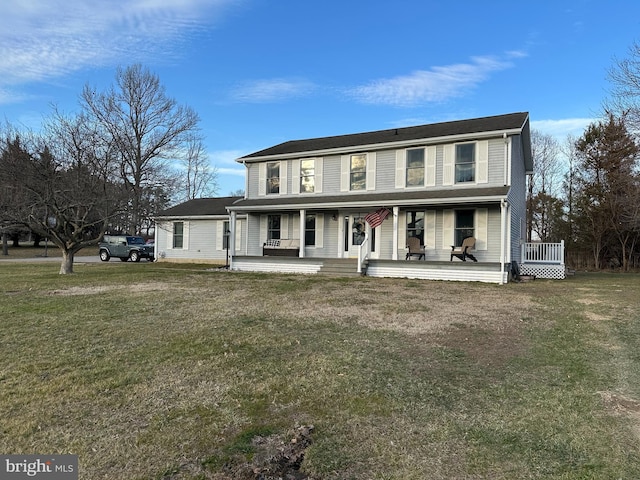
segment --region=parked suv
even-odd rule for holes
[[[134,262],[139,262],[142,257],[152,262],[154,258],[154,245],[147,245],[142,237],[119,235],[105,235],[99,245],[99,255],[101,260],[106,262],[112,257],[116,257],[125,262],[130,259]]]

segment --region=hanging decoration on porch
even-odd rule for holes
[[[391,213],[389,209],[385,208],[381,208],[365,216],[365,221],[372,227],[370,228],[375,228],[382,224],[386,217]]]

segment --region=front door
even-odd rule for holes
[[[344,237],[346,257],[354,258],[358,258],[358,252],[359,246],[364,242],[366,230],[365,214],[352,214],[345,218],[345,239]]]

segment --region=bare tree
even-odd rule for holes
[[[559,146],[557,141],[553,136],[542,133],[534,129],[531,133],[532,153],[534,168],[534,173],[528,177],[527,211],[527,236],[530,242],[535,234],[541,241],[548,241],[551,234],[551,225],[557,223],[557,199],[560,193],[560,188],[562,180],[562,167],[559,160]]]
[[[101,137],[90,122],[83,116],[68,118],[57,113],[45,127],[43,135],[26,144],[17,137],[7,139],[2,146],[3,167],[2,184],[16,190],[10,193],[17,198],[9,213],[11,222],[27,227],[32,231],[50,239],[62,251],[61,274],[73,273],[73,262],[75,254],[84,247],[96,244],[104,232],[111,219],[126,200],[122,195],[118,183],[114,182],[113,157],[109,145],[102,142]]]
[[[98,93],[88,85],[84,87],[81,97],[82,105],[108,135],[115,148],[120,159],[120,173],[131,199],[128,223],[129,233],[138,233],[147,219],[145,213],[161,207],[152,205],[167,195],[156,196],[154,192],[166,185],[168,190],[172,175],[171,162],[179,157],[187,141],[197,129],[199,117],[191,108],[181,105],[167,95],[157,75],[138,64],[117,70],[116,84],[104,93]]]
[[[216,195],[218,191],[217,175],[217,169],[210,162],[201,137],[194,134],[188,136],[186,140],[185,151],[180,160],[182,174],[178,176],[182,181],[179,185],[179,196],[184,200],[188,200]]]
[[[626,58],[616,60],[614,66],[608,71],[608,77],[613,86],[611,93],[613,98],[605,102],[605,111],[614,111],[626,116],[626,120],[629,130],[636,134],[640,133],[640,43],[634,42],[629,49],[629,54]]]

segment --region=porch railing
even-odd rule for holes
[[[521,263],[538,263],[564,265],[564,249],[564,240],[559,243],[527,242],[522,244],[521,257]]]

